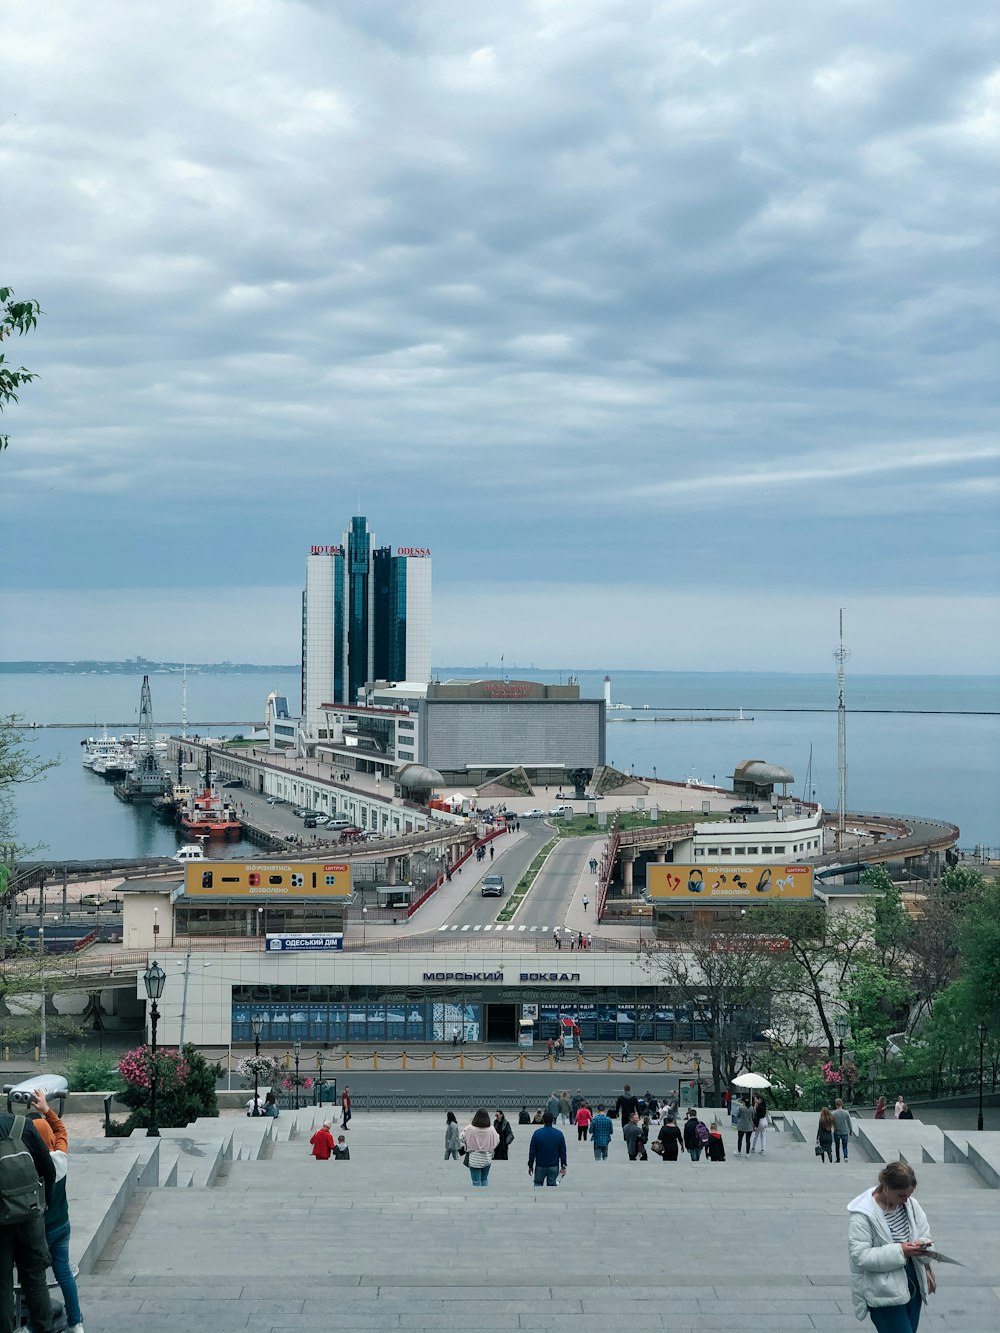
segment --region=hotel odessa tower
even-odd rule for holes
[[[378,547],[364,516],[355,516],[338,545],[310,547],[302,606],[302,714],[307,729],[314,734],[322,704],[356,703],[366,684],[375,680],[426,682],[430,679],[431,551],[421,547]]]

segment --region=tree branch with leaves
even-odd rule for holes
[[[42,313],[38,303],[34,301],[15,301],[13,291],[8,287],[0,287],[0,343],[14,335],[23,336],[36,327],[38,316]],[[31,383],[38,376],[24,367],[15,368],[7,362],[4,352],[0,348],[0,413],[10,403],[19,401],[18,391],[23,385]],[[9,439],[6,435],[0,435],[0,452],[8,447]]]

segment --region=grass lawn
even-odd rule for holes
[[[640,827],[671,826],[695,822],[706,822],[725,819],[726,815],[721,812],[705,814],[688,811],[661,811],[655,821],[649,821],[648,812],[620,811],[618,828],[622,831]],[[596,814],[575,815],[569,824],[560,819],[555,821],[557,834],[562,837],[601,836],[608,832],[608,826],[600,828]]]

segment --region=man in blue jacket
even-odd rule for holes
[[[534,1131],[529,1146],[528,1169],[529,1175],[533,1175],[535,1186],[557,1186],[559,1176],[565,1176],[567,1167],[567,1152],[565,1138],[561,1130],[554,1127],[552,1114],[547,1109],[543,1114],[541,1127]]]

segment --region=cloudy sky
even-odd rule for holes
[[[157,656],[294,662],[300,594],[308,545],[336,541],[358,506],[383,541],[434,549],[436,664],[518,661],[556,666],[827,670],[841,605],[859,671],[997,671],[1000,660],[997,431],[1000,12],[988,0],[936,1],[512,0],[175,0],[168,5],[6,0],[0,71],[0,178],[4,202],[0,281],[45,310],[37,333],[5,350],[43,376],[2,419],[12,446],[0,459],[3,657]]]

